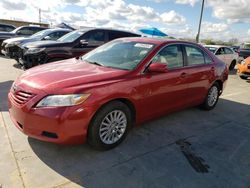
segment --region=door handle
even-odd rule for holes
[[[187,75],[188,74],[184,72],[182,73],[181,73],[180,77],[183,78],[185,78]]]
[[[211,67],[210,71],[211,69],[211,72],[213,72],[215,71],[215,67]]]

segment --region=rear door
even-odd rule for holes
[[[165,73],[151,73],[147,72],[141,75],[141,80],[140,93],[143,93],[141,104],[141,109],[143,116],[145,116],[149,119],[152,117],[156,116],[168,111],[172,111],[183,107],[186,103],[186,88],[187,90],[186,74],[183,61],[183,53],[180,44],[172,44],[165,47],[153,58],[152,63],[162,63],[167,64],[169,70]]]
[[[106,31],[104,30],[93,30],[86,33],[76,41],[75,45],[72,50],[72,53],[74,57],[86,54],[88,52],[98,47],[106,42]],[[81,40],[83,40],[87,42],[87,44],[83,44],[82,45]]]
[[[185,62],[187,75],[187,82],[188,86],[187,93],[186,97],[189,104],[192,105],[198,104],[202,103],[204,99],[207,94],[208,89],[211,83],[214,79],[215,63],[214,65],[213,61],[207,53],[197,46],[185,44],[183,44],[185,55]]]

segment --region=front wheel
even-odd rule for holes
[[[114,101],[110,103],[101,108],[94,117],[89,127],[88,136],[88,143],[97,149],[103,150],[107,150],[113,148],[121,143],[125,138],[132,123],[132,119],[131,112],[127,105],[121,102],[117,101]]]
[[[212,110],[216,105],[218,101],[220,91],[219,87],[220,88],[218,84],[216,82],[209,90],[205,100],[202,106],[204,108],[202,109],[208,110]]]

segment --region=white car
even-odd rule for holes
[[[229,47],[217,45],[204,45],[205,49],[206,48],[213,53],[226,64],[229,68],[229,70],[233,70],[235,67],[235,66],[239,59],[239,55],[231,49]]]

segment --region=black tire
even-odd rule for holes
[[[232,70],[234,70],[236,63],[236,62],[237,61],[233,60],[230,65],[229,68],[230,72]]]
[[[91,122],[89,126],[88,133],[88,143],[95,148],[99,150],[108,150],[113,148],[120,144],[125,138],[127,136],[128,132],[132,125],[132,117],[131,112],[128,106],[125,104],[119,101],[113,101],[105,105],[96,113]],[[100,134],[101,134],[100,130],[102,122],[104,122],[105,117],[110,117],[107,115],[111,113],[115,111],[123,112],[126,117],[126,120],[127,124],[125,130],[120,138],[114,143],[106,144],[101,138]],[[111,130],[108,128],[107,132]]]
[[[205,110],[212,110],[216,105],[218,101],[220,93],[220,87],[218,83],[216,82],[215,82],[208,91],[208,93],[203,104],[202,103],[202,108]],[[217,88],[215,89],[217,89],[217,97],[216,97],[214,102],[211,104],[209,101],[210,95],[213,89]]]
[[[249,78],[245,76],[240,76],[241,79],[246,80]]]

